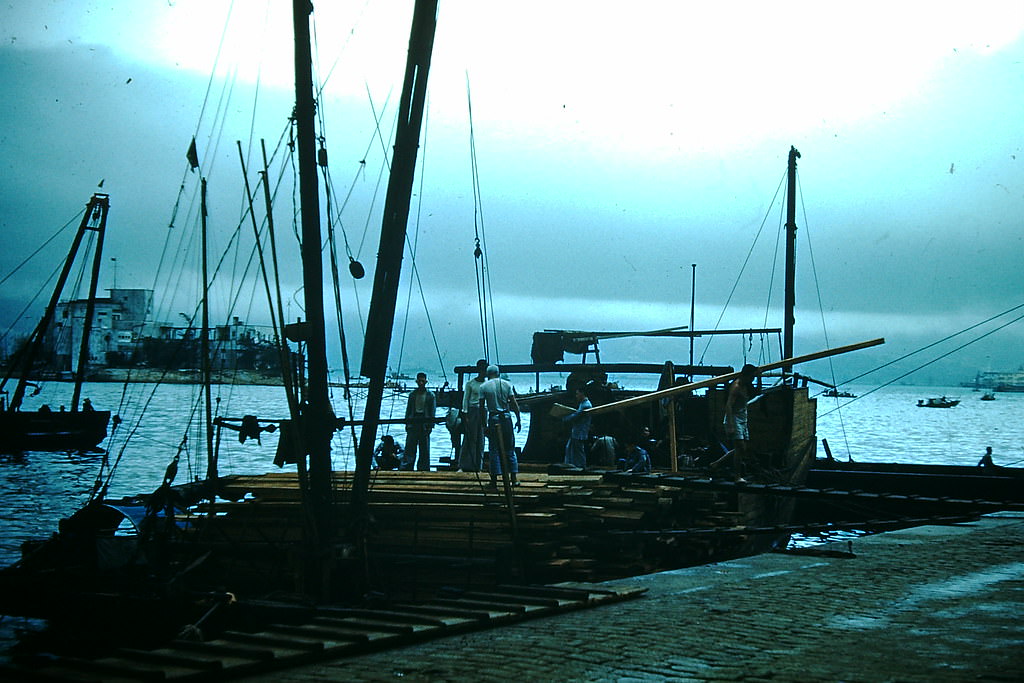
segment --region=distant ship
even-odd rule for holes
[[[1014,371],[995,371],[979,372],[976,376],[973,386],[991,389],[998,392],[1024,392],[1024,367]]]

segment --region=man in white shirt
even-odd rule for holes
[[[518,463],[514,448],[514,437],[510,411],[515,413],[515,431],[521,431],[521,416],[512,385],[509,381],[499,377],[499,368],[495,365],[489,365],[486,370],[487,380],[480,389],[482,402],[487,413],[490,473],[492,487],[497,485],[497,476],[502,474],[502,452],[507,460],[513,486],[517,484]]]
[[[484,442],[484,413],[481,407],[481,389],[486,379],[487,361],[482,359],[476,362],[477,375],[469,379],[464,387],[462,408],[463,440],[459,456],[458,466],[461,471],[468,472],[479,472],[482,468],[482,461]]]

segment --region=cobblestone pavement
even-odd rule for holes
[[[648,587],[649,593],[640,599],[382,652],[251,678],[270,681],[644,681],[685,680],[862,681],[1023,680],[1024,672],[1024,515],[1003,514],[965,525],[921,527],[854,540],[854,558],[772,554],[613,582]]]

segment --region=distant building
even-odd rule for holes
[[[184,316],[180,324],[152,321],[153,291],[146,289],[111,289],[109,297],[96,300],[93,323],[88,346],[88,364],[93,368],[148,366],[171,369],[200,367],[200,333]],[[248,325],[235,316],[229,324],[211,327],[209,334],[211,363],[214,369],[266,369],[277,366],[272,327]],[[45,342],[51,368],[58,371],[75,371],[83,334],[87,300],[59,302]]]
[[[997,391],[1014,392],[1024,392],[1024,367],[1015,371],[990,371],[978,373],[975,380],[975,386],[983,388],[989,388]]]
[[[139,339],[143,336],[147,322],[152,312],[153,291],[144,289],[111,289],[109,297],[96,299],[92,326],[88,346],[88,363],[94,367],[106,367],[112,364],[118,365],[131,359]],[[88,300],[80,299],[58,303],[45,343],[50,355],[54,369],[73,371],[77,369],[79,350],[81,346]]]

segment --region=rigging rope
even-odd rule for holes
[[[1023,314],[956,347],[951,350],[868,391],[838,407],[821,415],[823,417],[839,410],[843,407],[890,385],[983,339],[1023,319]],[[935,346],[1008,314],[1024,308],[1024,302],[1003,312],[907,354],[857,376],[842,384],[847,384]]]
[[[467,105],[469,124],[469,136],[474,219],[474,266],[478,305],[478,313],[481,332],[481,346],[483,358],[492,359],[494,363],[500,361],[498,350],[492,291],[486,245],[486,232],[483,217],[482,194],[480,184],[478,159],[476,149],[470,80],[467,70],[466,75]],[[492,335],[494,347],[494,356],[490,351]]]
[[[79,222],[84,213],[85,209],[82,209],[52,235],[48,238],[31,254],[24,259],[0,280],[0,285],[6,283],[8,279],[14,275],[52,242],[56,238],[71,226]]]
[[[447,376],[443,363],[443,357],[440,350],[419,272],[417,257],[418,241],[422,218],[426,161],[427,155],[427,144],[429,124],[429,113],[425,113],[420,158],[420,184],[417,200],[416,217],[413,240],[407,237],[405,246],[410,255],[412,278],[410,279],[402,335],[399,352],[399,371],[401,367],[401,360],[404,356],[405,341],[407,336],[412,294],[414,282],[419,293],[431,339],[436,353],[443,378],[447,383]]]
[[[778,197],[780,192],[784,186],[786,181],[786,173],[784,173],[759,227],[744,260],[739,273],[731,289],[713,330],[718,330],[721,324],[727,310],[735,294],[743,274],[752,257],[754,248],[766,224],[767,220]],[[716,335],[710,335],[700,355],[699,363],[703,364],[711,343],[714,339]]]

